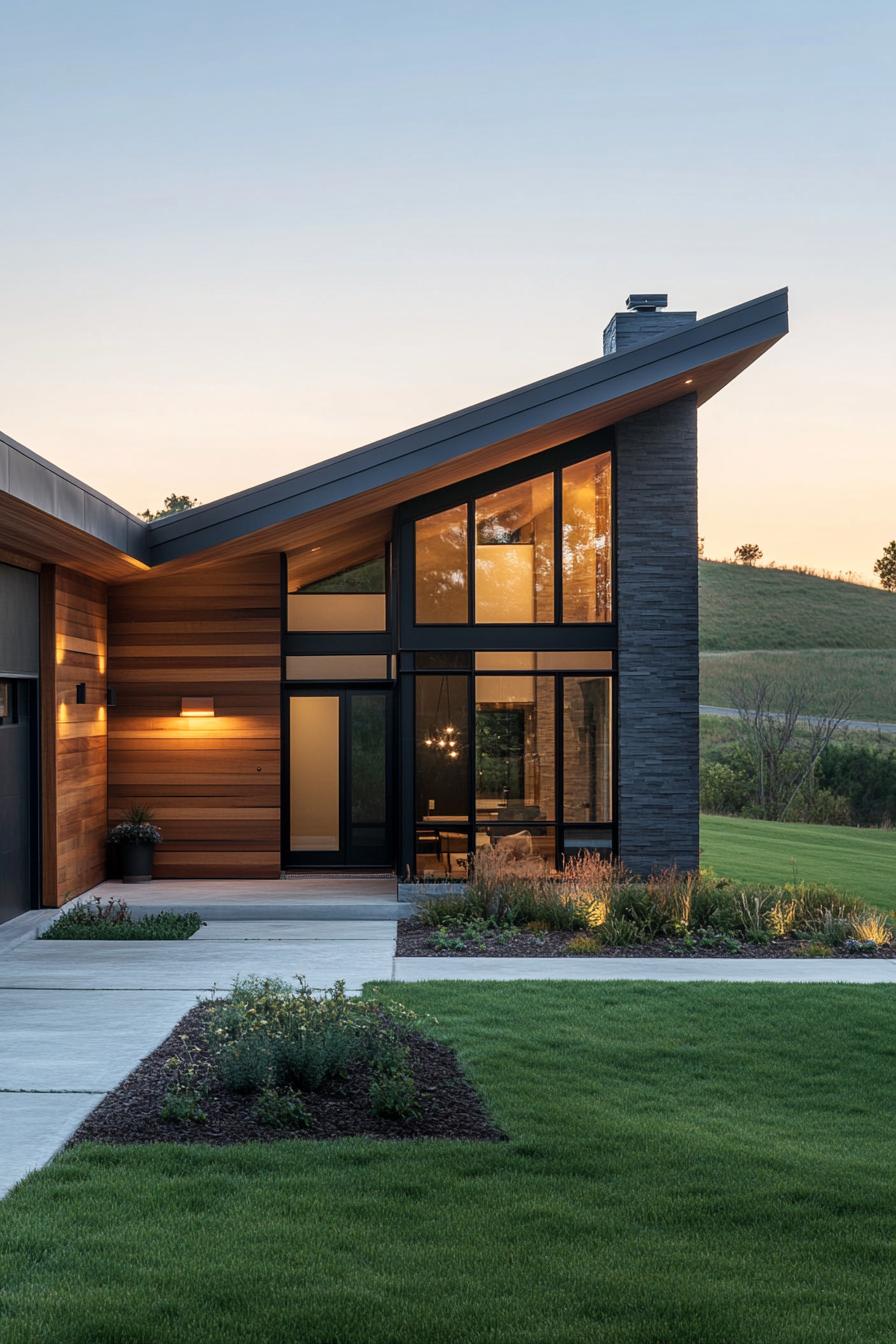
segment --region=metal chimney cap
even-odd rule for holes
[[[659,309],[665,309],[668,305],[668,295],[663,293],[641,294],[636,293],[628,296],[626,300],[626,308],[631,311],[642,312],[654,312]]]

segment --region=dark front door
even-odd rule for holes
[[[382,687],[344,687],[322,686],[290,690],[288,705],[289,752],[287,777],[288,807],[287,863],[297,867],[391,867],[393,863],[391,772],[391,689]]]
[[[33,683],[24,680],[0,679],[0,921],[7,920],[31,908],[34,903],[36,876],[35,833],[35,775],[36,771],[34,693]]]

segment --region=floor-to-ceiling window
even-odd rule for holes
[[[486,844],[555,862],[582,848],[611,852],[615,837],[614,729],[613,484],[612,435],[603,433],[454,486],[406,508],[399,530],[403,591],[398,655],[406,746],[402,766],[413,771],[413,788],[406,794],[414,822],[403,827],[406,861],[419,872],[463,873],[470,853]]]

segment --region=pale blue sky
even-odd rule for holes
[[[709,313],[784,284],[791,285],[792,335],[702,413],[701,527],[712,555],[756,539],[770,558],[870,572],[873,559],[896,530],[896,446],[891,428],[896,270],[893,263],[896,6],[883,4],[472,4],[100,3],[5,2],[0,7],[4,76],[0,97],[0,168],[4,184],[0,428],[136,510],[177,488],[209,500],[594,356],[605,321],[631,289],[668,289],[673,305]]]

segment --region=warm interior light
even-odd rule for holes
[[[215,716],[214,697],[181,697],[180,717],[211,717]]]

